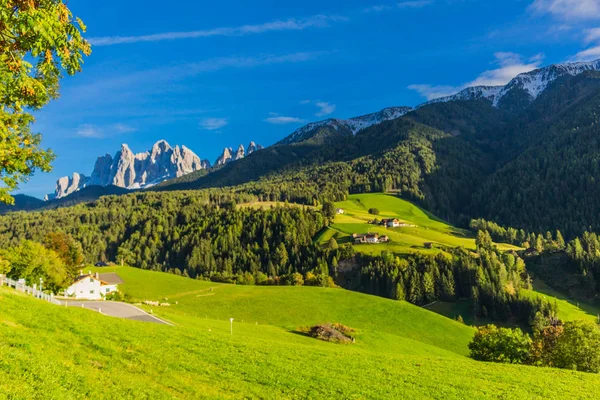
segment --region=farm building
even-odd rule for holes
[[[401,222],[397,219],[396,218],[392,219],[382,219],[379,224],[387,227],[399,227],[401,226]]]
[[[94,274],[90,273],[81,275],[75,279],[74,283],[65,290],[65,295],[79,299],[96,300],[100,300],[109,294],[118,291],[118,284],[123,282],[117,274],[101,274],[106,276],[106,280],[102,279],[98,273]]]
[[[378,233],[373,234],[369,233],[365,234],[358,234],[354,233],[353,235],[354,241],[355,244],[370,243],[372,244],[381,242],[381,241]]]
[[[427,243],[424,243],[424,247],[427,249],[432,249],[433,247],[433,243],[429,242],[425,242]]]
[[[336,212],[338,215],[344,214],[344,209],[342,208],[338,208],[337,207]]]

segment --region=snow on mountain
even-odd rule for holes
[[[348,119],[336,119],[334,118],[310,123],[298,129],[288,136],[276,144],[290,144],[306,140],[311,137],[313,132],[319,128],[326,126],[331,127],[337,130],[343,129],[347,129],[354,135],[363,130],[371,126],[390,120],[396,119],[406,114],[413,109],[409,107],[389,107],[378,112]]]
[[[600,59],[595,61],[585,62],[578,62],[552,65],[521,74],[514,78],[506,86],[480,86],[467,88],[453,95],[435,99],[420,105],[417,108],[430,104],[450,101],[463,100],[488,99],[497,107],[504,96],[514,89],[522,89],[531,96],[531,101],[537,98],[552,82],[561,77],[567,75],[575,76],[587,71],[593,70],[596,71],[600,70]]]

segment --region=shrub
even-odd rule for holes
[[[499,328],[494,325],[488,325],[483,327],[479,327],[472,341],[469,345],[470,355],[473,359],[481,361],[488,361],[506,363],[523,363],[529,359],[529,352],[531,345],[531,339],[519,329]]]
[[[328,287],[332,288],[336,286],[331,276],[324,274],[315,274],[308,272],[305,279],[304,284],[308,286]]]
[[[368,210],[369,214],[375,215],[379,215],[379,210],[376,208],[371,208]]]
[[[338,323],[329,324],[317,325],[311,327],[308,332],[308,335],[314,338],[325,341],[337,343],[351,343],[355,341],[352,335],[355,331],[353,329]]]
[[[293,286],[300,286],[304,285],[304,280],[303,276],[299,273],[296,273],[298,272],[290,274],[281,276],[280,278],[280,282],[278,282],[282,285]]]
[[[546,357],[554,367],[596,373],[600,372],[600,328],[594,323],[590,321],[569,321],[564,324],[563,329],[561,334],[557,335],[556,342],[550,354]]]

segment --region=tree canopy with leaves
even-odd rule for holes
[[[12,204],[14,200],[9,193],[30,177],[37,168],[48,172],[54,156],[50,150],[41,148],[41,135],[31,132],[31,125],[35,121],[31,111],[40,109],[51,100],[58,98],[59,81],[65,71],[70,76],[80,71],[84,56],[91,53],[91,46],[81,35],[87,29],[79,18],[75,18],[62,0],[0,0],[0,179],[2,183],[0,189],[0,202]]]

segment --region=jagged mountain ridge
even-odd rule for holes
[[[62,177],[57,180],[55,192],[46,196],[45,200],[51,200],[63,198],[89,186],[114,186],[130,190],[147,188],[164,181],[175,178],[194,172],[211,168],[211,163],[198,157],[194,152],[185,146],[178,146],[172,147],[163,139],[154,144],[151,150],[136,154],[131,151],[127,144],[123,144],[114,156],[107,154],[97,158],[91,177],[76,172],[71,176]],[[216,160],[216,166],[240,159],[264,147],[250,141],[247,152],[242,144],[234,155],[231,148],[226,148],[223,154]]]
[[[495,107],[499,106],[504,98],[513,90],[523,90],[529,97],[530,102],[537,98],[548,86],[559,78],[566,75],[576,76],[586,71],[600,71],[600,59],[595,61],[585,62],[579,62],[559,64],[555,64],[517,75],[506,86],[481,86],[469,87],[453,95],[431,100],[416,107],[417,108],[436,103],[453,101],[485,99],[490,100]]]
[[[248,156],[254,152],[260,150],[264,148],[263,146],[252,141],[251,141],[246,150],[242,144],[239,145],[237,150],[235,153],[231,147],[225,147],[222,153],[215,162],[215,166],[221,166],[226,164],[232,161],[236,161]]]
[[[413,108],[404,106],[402,107],[390,107],[374,113],[348,119],[340,119],[332,118],[307,124],[294,132],[276,144],[290,144],[305,141],[311,138],[321,128],[326,127],[330,127],[338,131],[346,130],[350,134],[355,135],[362,130],[385,121],[396,119],[410,112]]]

